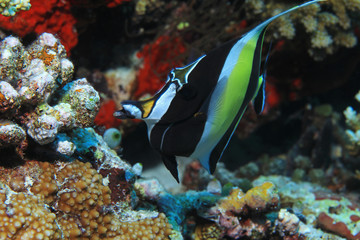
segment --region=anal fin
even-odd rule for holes
[[[178,170],[177,167],[177,162],[175,156],[170,156],[162,154],[162,159],[166,167],[170,172],[179,184]]]

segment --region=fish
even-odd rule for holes
[[[188,65],[171,70],[164,85],[154,96],[147,99],[138,101],[128,100],[121,102],[122,109],[113,113],[114,117],[121,119],[143,119],[147,125],[149,141],[153,148],[159,152],[166,167],[179,183],[177,163],[181,156],[199,160],[202,165],[210,174],[214,173],[217,164],[228,144],[241,118],[249,103],[253,102],[254,110],[260,114],[264,108],[265,96],[265,87],[266,69],[260,74],[263,41],[266,30],[270,23],[282,16],[298,9],[324,0],[313,0],[294,7],[270,18],[240,37],[229,41],[199,58]]]

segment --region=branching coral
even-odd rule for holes
[[[287,1],[261,0],[248,0],[246,1],[233,1],[230,3],[222,3],[215,1],[190,1],[186,4],[182,4],[167,6],[168,8],[172,7],[172,14],[168,16],[166,28],[162,27],[164,34],[175,36],[182,38],[188,50],[190,47],[201,52],[206,52],[214,48],[219,44],[236,37],[240,36],[254,25],[296,5],[297,4]],[[284,38],[291,39],[300,39],[308,43],[308,53],[316,60],[321,60],[328,54],[334,53],[338,48],[343,47],[349,48],[354,47],[357,43],[357,38],[355,34],[356,25],[359,18],[358,11],[360,4],[358,0],[331,0],[310,5],[304,8],[282,17],[270,25],[269,30],[270,34],[265,35],[267,40]],[[159,15],[165,13],[164,5],[161,5],[162,0],[155,3],[160,7],[157,11]],[[140,19],[144,18],[143,15],[144,10],[139,10]],[[140,2],[150,2],[155,5],[152,1],[138,1]],[[190,54],[194,55],[194,51]]]
[[[287,16],[281,18],[271,25],[269,30],[273,32],[273,37],[277,38],[284,37],[292,40],[295,36],[296,25],[300,23],[310,36],[310,40],[311,48],[308,50],[310,55],[316,60],[322,59],[327,54],[332,54],[337,48],[342,47],[351,48],[357,44],[357,39],[354,33],[355,26],[354,15],[360,8],[360,2],[351,0],[332,0],[314,4],[299,10]],[[246,7],[248,10],[248,17],[251,19],[260,15],[262,19],[264,19],[279,13],[281,11],[292,7],[286,3],[282,4],[272,0],[266,1],[258,1],[246,1]]]

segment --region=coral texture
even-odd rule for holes
[[[12,170],[0,168],[0,194],[1,238],[6,239],[73,239],[77,238],[86,239],[167,239],[172,232],[172,228],[164,214],[152,213],[145,214],[133,212],[124,204],[121,213],[116,212],[111,202],[111,192],[109,187],[104,184],[104,180],[90,164],[77,161],[70,163],[53,163],[29,161],[25,165]],[[122,221],[118,219],[118,214],[123,214]]]
[[[153,43],[146,44],[141,51],[137,53],[137,57],[143,58],[143,64],[138,73],[137,80],[138,85],[134,94],[134,98],[138,98],[146,93],[153,94],[160,89],[164,82],[166,74],[174,67],[179,67],[182,63],[181,55],[186,50],[181,38],[172,38],[166,35],[158,37]]]
[[[0,99],[3,99],[0,105],[1,133],[1,143],[0,148],[15,144],[21,156],[26,144],[23,132],[25,132],[38,143],[42,145],[53,142],[58,133],[64,131],[77,127],[86,127],[92,125],[94,119],[99,106],[100,99],[98,94],[88,83],[85,79],[76,80],[72,82],[73,65],[66,57],[66,53],[64,48],[59,41],[52,35],[48,33],[43,33],[36,41],[26,48],[20,42],[16,37],[8,37],[3,40],[0,45],[0,54],[1,58],[0,69]]]
[[[264,237],[266,232],[270,226],[270,222],[266,221],[262,224],[253,221],[253,219],[247,217],[251,212],[255,212],[258,214],[266,212],[278,208],[280,198],[276,192],[274,184],[270,182],[266,182],[261,185],[250,189],[246,194],[236,187],[231,191],[229,196],[219,200],[217,204],[209,210],[209,214],[223,230],[223,234],[236,239],[240,237],[247,236],[249,237],[255,234]]]
[[[343,113],[346,119],[346,124],[348,125],[349,129],[345,130],[349,140],[349,145],[348,143],[347,147],[351,155],[358,155],[360,152],[360,113],[359,113],[350,106],[348,106]],[[356,94],[355,98],[359,103],[360,101],[360,91]]]
[[[349,48],[354,47],[357,43],[357,38],[354,32],[354,21],[349,16],[360,10],[360,2],[351,0],[332,0],[314,4],[281,18],[269,27],[275,38],[279,38],[284,37],[290,39],[295,37],[297,25],[301,24],[309,36],[311,48],[307,52],[316,60],[322,60],[326,54],[332,54],[340,47],[344,47]],[[258,0],[256,1],[246,1],[245,5],[248,11],[248,18],[260,17],[265,19],[278,13],[283,10],[292,7],[286,3],[280,3],[271,0],[267,1]],[[321,9],[323,4],[327,12]]]
[[[114,117],[113,114],[117,109],[116,104],[113,100],[108,100],[110,101],[106,101],[101,104],[99,111],[96,116],[94,120],[94,123],[99,126],[105,126],[108,130],[108,128],[117,127],[120,125],[121,121],[121,120]]]
[[[76,21],[70,10],[71,6],[69,1],[51,0],[46,2],[39,0],[32,0],[30,10],[21,12],[12,17],[0,16],[0,28],[11,31],[21,37],[23,37],[31,33],[42,34],[43,32],[47,32],[57,34],[61,40],[61,42],[65,47],[67,51],[73,48],[78,43],[78,35],[74,26]]]
[[[354,202],[349,199],[342,196],[332,193],[327,189],[314,184],[304,182],[300,183],[292,182],[289,178],[278,176],[272,176],[268,177],[261,177],[254,181],[254,184],[260,184],[269,181],[273,182],[276,186],[279,193],[281,205],[291,207],[294,212],[301,213],[306,220],[306,224],[300,222],[294,217],[283,211],[280,211],[277,221],[277,228],[282,229],[280,233],[284,234],[294,232],[297,228],[298,223],[298,233],[305,236],[310,239],[344,239],[336,236],[336,235],[350,239],[358,239],[360,234],[359,231],[359,223],[357,216],[360,216],[359,206]],[[321,232],[316,228],[317,226],[326,231],[337,235]],[[286,222],[287,227],[281,226]]]
[[[195,240],[214,240],[221,239],[222,231],[220,227],[217,224],[213,223],[206,223],[204,224],[200,224],[196,226],[195,233]]]
[[[0,3],[0,14],[1,14],[5,16],[14,16],[16,13],[17,12],[21,10],[29,10],[31,6],[30,1],[31,0],[22,0],[18,1],[10,0],[1,0]]]

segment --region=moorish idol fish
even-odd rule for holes
[[[177,158],[182,156],[199,159],[203,167],[212,174],[215,170],[217,162],[221,157],[249,102],[253,101],[255,110],[260,114],[264,105],[264,90],[265,80],[264,75],[260,75],[261,55],[265,31],[271,22],[281,16],[295,10],[315,3],[322,0],[314,0],[292,8],[268,19],[241,37],[228,42],[198,59],[187,66],[173,69],[169,74],[166,82],[162,89],[149,99],[137,101],[122,101],[123,109],[115,112],[114,116],[121,119],[130,118],[142,119],[146,122],[148,129],[148,136],[152,146],[161,153],[164,164],[178,182]]]

